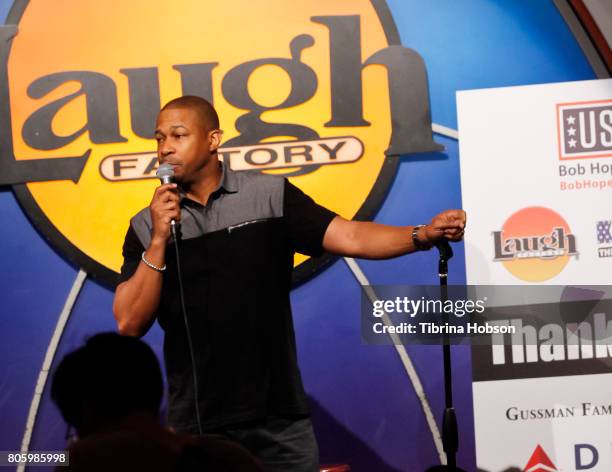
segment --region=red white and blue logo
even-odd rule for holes
[[[598,100],[585,102],[561,103],[557,105],[558,142],[559,160],[606,157],[612,156],[612,100]]]

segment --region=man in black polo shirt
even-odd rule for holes
[[[214,107],[199,97],[182,97],[169,102],[159,113],[156,132],[159,162],[173,165],[176,183],[158,186],[150,205],[132,218],[123,248],[124,262],[114,301],[115,315],[121,334],[144,336],[156,317],[165,333],[164,352],[169,388],[169,424],[179,431],[220,435],[240,442],[275,471],[317,471],[318,454],[297,361],[289,295],[294,252],[316,256],[326,251],[345,256],[377,259],[393,257],[432,246],[438,239],[461,240],[465,223],[465,212],[451,209],[436,216],[429,225],[396,227],[367,222],[348,221],[322,207],[282,177],[255,173],[233,172],[216,157],[222,134]],[[175,258],[170,235],[171,220],[180,221],[182,277],[198,382],[196,399],[186,330],[181,311]]]

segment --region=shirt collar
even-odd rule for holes
[[[234,193],[238,192],[238,184],[236,176],[234,171],[232,171],[229,165],[224,165],[221,161],[220,164],[222,172],[221,178],[219,184],[215,190],[215,192],[222,189],[229,193]]]
[[[222,173],[218,184],[211,194],[211,198],[216,198],[221,193],[234,193],[238,192],[238,179],[237,179],[234,171],[232,171],[229,165],[225,165],[221,162],[219,162]],[[183,190],[179,186],[179,195],[181,203],[192,203],[200,206],[200,204],[190,199]]]

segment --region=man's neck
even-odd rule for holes
[[[204,205],[206,205],[210,196],[219,186],[222,174],[222,170],[219,162],[216,158],[210,160],[209,164],[203,169],[201,176],[196,182],[192,183],[184,189],[187,197]]]

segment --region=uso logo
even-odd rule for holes
[[[571,256],[577,256],[576,239],[567,223],[559,214],[552,210],[544,207],[528,207],[518,211],[510,216],[504,224],[502,230],[493,232],[494,246],[494,260],[502,262],[508,271],[518,278],[528,282],[539,282],[548,280],[560,273],[568,263]]]
[[[612,100],[598,100],[594,101],[578,102],[557,104],[557,124],[559,160],[589,158],[608,157],[612,156]]]
[[[0,184],[12,184],[18,200],[35,225],[65,256],[102,281],[113,283],[122,263],[121,248],[130,217],[149,203],[156,181],[154,125],[159,106],[180,95],[199,95],[213,102],[218,111],[226,140],[219,154],[235,170],[284,174],[314,199],[347,218],[370,219],[380,205],[397,167],[396,155],[442,150],[432,139],[426,69],[417,51],[402,47],[386,3],[376,0],[294,2],[233,0],[220,5],[200,0],[176,0],[169,9],[167,2],[109,0],[102,3],[91,1],[37,2],[15,1],[6,23],[0,30],[0,114],[3,124],[0,142]],[[297,278],[302,280],[316,272],[326,261],[296,256]]]

